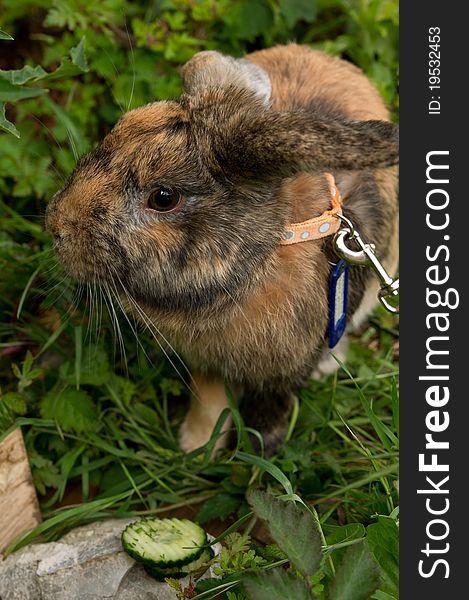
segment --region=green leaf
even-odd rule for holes
[[[326,540],[327,548],[327,554],[332,555],[334,563],[338,564],[342,559],[347,548],[357,540],[364,539],[366,534],[365,527],[360,523],[352,523],[341,526],[330,525],[326,523],[322,527]],[[327,575],[332,576],[332,572],[330,569],[330,564],[327,560],[324,564],[324,571]]]
[[[106,383],[110,376],[110,370],[108,358],[106,353],[101,346],[96,347],[88,345],[84,351],[81,366],[81,373],[80,378],[81,384],[102,385]]]
[[[365,527],[360,523],[351,523],[341,526],[329,525],[325,524],[323,527],[324,532],[328,546],[339,544],[356,539],[364,538],[365,534]]]
[[[36,88],[22,87],[12,84],[4,78],[0,78],[0,101],[3,102],[9,101],[13,102],[21,99],[36,97],[47,93],[47,90],[42,88]]]
[[[238,34],[241,39],[251,39],[261,34],[272,27],[273,19],[273,14],[269,5],[263,0],[245,0],[241,4],[238,19]]]
[[[376,563],[375,563],[365,542],[360,542],[348,547],[341,562],[338,567],[334,578],[332,582],[328,587],[326,596],[327,600],[368,600],[374,592],[378,589],[380,582],[379,569]]]
[[[23,415],[27,412],[27,406],[24,397],[20,393],[16,392],[8,392],[0,396],[0,404],[2,404],[9,410],[16,414]]]
[[[299,571],[306,576],[312,576],[319,568],[322,556],[321,539],[317,526],[308,512],[293,502],[281,500],[262,491],[250,489],[247,494],[248,501],[256,515],[266,522],[271,535],[280,548]]]
[[[26,64],[22,69],[5,71],[6,70],[0,70],[0,78],[4,79],[8,81],[14,85],[21,85],[31,80],[35,80],[43,78],[47,74],[45,70],[40,66],[32,67]]]
[[[286,494],[293,496],[293,490],[291,482],[279,468],[271,462],[258,456],[242,452],[237,452],[236,457],[249,464],[256,466],[262,470],[267,472],[284,487]]]
[[[72,63],[84,71],[88,71],[88,66],[85,54],[85,36],[80,41],[77,46],[73,47],[70,51],[70,55],[72,59]]]
[[[84,53],[85,47],[85,38],[82,38],[78,45],[72,48],[70,51],[71,60],[67,57],[62,58],[60,65],[54,72],[48,74],[41,79],[44,81],[51,81],[59,79],[66,78],[81,74],[89,70],[86,58]]]
[[[82,74],[84,71],[82,68],[74,64],[67,56],[61,59],[59,67],[54,71],[48,74],[41,79],[47,82],[71,77]]]
[[[317,13],[317,8],[315,0],[279,0],[279,5],[280,11],[286,22],[291,29],[298,21],[303,20],[308,22],[312,22],[315,20]]]
[[[6,32],[2,30],[0,30],[0,40],[12,40],[14,39],[11,35]]]
[[[98,386],[103,385],[108,382],[110,375],[110,370],[108,358],[106,353],[102,347],[88,344],[86,347],[79,361],[75,360],[75,368],[73,372],[66,371],[63,375],[63,379],[66,383],[75,384],[77,379],[77,369],[79,369],[79,379],[80,385],[93,385]]]
[[[46,493],[48,487],[52,487],[57,488],[60,484],[61,479],[57,465],[50,460],[34,452],[28,454],[29,461],[31,465],[34,484],[39,493],[43,495]]]
[[[118,376],[113,373],[112,383],[117,383],[118,393],[124,404],[129,404],[132,400],[137,394],[137,387],[134,381],[127,378]],[[152,421],[158,422],[152,415]],[[152,412],[153,415],[155,414],[153,410]]]
[[[49,419],[54,419],[60,427],[67,431],[72,431],[79,432],[96,430],[98,423],[98,415],[94,404],[91,398],[85,391],[68,388],[62,391],[52,391],[47,394],[42,401],[41,406],[41,413],[44,418]]]
[[[34,358],[31,352],[28,350],[26,354],[25,359],[23,363],[23,367],[22,371],[24,376],[30,375],[29,374],[34,361]]]
[[[399,594],[399,530],[395,520],[390,517],[383,516],[379,516],[377,523],[372,524],[367,527],[367,531],[366,542],[371,553],[381,569],[381,575],[383,583],[380,587],[383,591],[389,593],[397,598]]]
[[[202,524],[212,519],[219,519],[224,520],[231,514],[236,511],[240,504],[240,498],[226,493],[221,493],[209,498],[204,504],[198,513],[196,519],[201,524]]]
[[[83,73],[89,70],[85,54],[85,38],[82,38],[78,45],[72,48],[70,51],[71,60],[67,57],[62,58],[60,65],[55,71],[48,73],[40,66],[33,67],[26,65],[22,69],[5,71],[0,69],[0,80],[4,80],[14,86],[19,86],[29,81],[50,81]],[[0,99],[11,101],[23,98],[36,96],[47,91],[41,88],[23,88],[19,90],[9,87],[0,81],[0,95],[5,95],[9,94],[9,97],[1,98]]]
[[[22,373],[21,371],[16,363],[12,363],[11,366],[11,368],[14,374],[18,379],[22,379]]]
[[[5,103],[2,101],[0,101],[0,128],[10,133],[19,138],[20,134],[15,125],[6,119],[5,112]]]
[[[304,581],[298,577],[281,569],[273,569],[266,572],[253,572],[243,575],[242,582],[247,591],[250,600],[315,600],[316,596],[308,589]]]
[[[133,413],[143,422],[150,428],[155,429],[159,426],[160,420],[157,412],[144,403],[138,402],[133,405]]]

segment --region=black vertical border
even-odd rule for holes
[[[420,598],[431,600],[469,597],[466,581],[469,570],[467,545],[469,541],[468,513],[469,467],[469,332],[467,306],[467,279],[469,275],[469,229],[467,223],[469,152],[467,117],[469,102],[466,92],[469,72],[467,43],[469,39],[469,30],[463,13],[464,3],[429,0],[422,2],[402,0],[400,6],[400,217],[401,344],[400,363],[401,370],[400,547],[400,600]],[[430,287],[426,279],[426,268],[437,263],[450,269],[450,279],[441,289],[452,287],[458,290],[460,303],[457,309],[436,309],[449,314],[450,324],[447,343],[439,346],[449,350],[449,355],[440,357],[440,362],[449,364],[449,381],[450,399],[443,409],[449,413],[450,423],[446,431],[434,435],[435,439],[448,440],[450,448],[438,451],[438,462],[449,464],[449,472],[424,473],[419,471],[419,454],[425,452],[426,415],[432,409],[426,402],[425,392],[430,383],[419,379],[419,375],[426,375],[426,341],[434,332],[426,327],[426,316],[434,310],[426,305],[426,288]],[[443,186],[450,195],[448,230],[434,232],[426,226],[426,196],[431,187],[426,182],[426,154],[433,150],[449,150],[449,185]],[[429,90],[429,27],[440,27],[441,89],[438,94]],[[443,508],[449,499],[449,510],[439,518],[447,520],[449,532],[445,539],[435,541],[428,538],[426,528],[433,517],[426,509],[426,497],[432,498],[433,508]],[[419,495],[416,490],[432,488],[426,481],[427,474],[438,484],[448,474],[450,480],[439,489],[448,489],[448,494]],[[445,263],[443,250],[438,261],[430,264],[425,255],[427,246],[436,249],[441,244],[446,244],[450,252],[449,260]],[[439,558],[448,561],[449,574],[443,563],[437,565],[432,576],[425,578],[419,574],[419,561],[424,559],[424,570],[428,573]],[[432,95],[441,97],[441,115],[429,115],[428,104]],[[448,552],[423,554],[427,541],[432,549],[443,550],[449,543]],[[445,528],[442,524],[431,527],[432,534],[443,535]],[[427,450],[427,463],[432,452]]]

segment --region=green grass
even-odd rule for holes
[[[187,374],[177,357],[166,358],[150,333],[125,318],[117,305],[111,309],[93,288],[77,288],[66,279],[52,256],[51,242],[43,230],[43,215],[47,202],[73,168],[77,156],[95,145],[125,110],[155,99],[173,98],[180,92],[179,66],[198,50],[213,48],[234,55],[294,39],[348,58],[363,68],[379,88],[397,121],[397,2],[393,0],[244,1],[160,0],[151,3],[116,0],[80,5],[74,0],[51,2],[40,0],[4,0],[2,30],[18,39],[14,42],[1,35],[0,68],[5,70],[40,65],[56,79],[40,74],[15,88],[13,101],[6,101],[6,120],[2,120],[4,102],[0,85],[0,125],[12,132],[13,122],[21,138],[0,131],[0,440],[16,427],[22,426],[44,523],[9,549],[39,538],[51,541],[73,526],[112,516],[159,514],[173,507],[218,530],[237,524],[255,536],[256,526],[246,498],[247,490],[259,485],[275,494],[296,494],[316,513],[326,540],[334,526],[372,527],[378,515],[398,514],[398,319],[380,309],[351,346],[347,362],[334,376],[309,383],[293,413],[286,443],[272,459],[264,461],[251,453],[245,430],[234,408],[239,446],[214,460],[209,459],[216,434],[208,446],[186,456],[178,449],[177,432],[187,409]],[[343,541],[335,541],[330,546],[338,557]]]

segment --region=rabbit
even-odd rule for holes
[[[46,210],[46,228],[53,237],[56,256],[70,275],[81,281],[101,284],[115,291],[128,312],[157,330],[162,345],[168,344],[182,356],[191,373],[191,403],[178,437],[182,450],[189,452],[207,443],[222,411],[228,406],[225,384],[232,390],[245,424],[261,433],[265,455],[272,455],[283,443],[295,397],[313,375],[320,376],[338,366],[327,347],[328,293],[331,263],[337,262],[332,236],[293,245],[280,244],[286,224],[316,217],[331,208],[331,195],[326,173],[332,174],[343,198],[343,212],[356,226],[364,239],[376,244],[376,252],[389,273],[396,272],[398,256],[398,203],[397,199],[398,125],[392,124],[382,98],[361,70],[345,60],[294,43],[257,51],[238,59],[213,51],[200,52],[181,68],[183,93],[177,100],[154,102],[125,113],[96,149],[81,157],[64,188],[53,196]],[[377,304],[378,282],[367,267],[350,266],[348,300],[349,331],[360,326]],[[346,335],[332,353],[345,358]],[[229,433],[222,434],[216,447],[228,444]],[[227,419],[223,432],[231,427]]]

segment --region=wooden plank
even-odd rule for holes
[[[19,534],[41,523],[41,515],[35,490],[32,480],[30,468],[21,430],[17,429],[0,443],[0,553]]]

